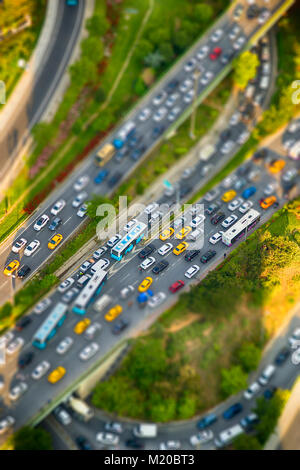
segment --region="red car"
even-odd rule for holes
[[[184,281],[180,280],[177,281],[170,286],[169,289],[172,293],[176,293],[179,290],[185,285]]]
[[[212,52],[211,52],[209,56],[212,61],[217,60],[219,56],[220,56],[222,52],[222,48],[218,47],[215,47]]]

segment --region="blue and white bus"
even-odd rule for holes
[[[147,230],[147,225],[142,222],[138,222],[133,229],[128,232],[111,250],[111,257],[119,261],[122,259],[125,254],[131,251],[134,247],[136,245],[143,239],[145,234]]]
[[[223,232],[222,237],[222,242],[228,246],[231,246],[237,239],[241,238],[247,234],[249,230],[253,228],[260,220],[260,213],[254,209],[250,209],[247,213],[225,232]]]
[[[46,346],[48,341],[56,334],[57,330],[63,323],[66,317],[68,308],[66,304],[60,302],[56,304],[56,305],[37,331],[34,336],[32,344],[36,347],[43,350]]]
[[[82,315],[86,313],[87,308],[99,294],[107,278],[108,274],[107,272],[100,268],[99,268],[92,277],[79,295],[76,299],[72,311],[77,314]]]

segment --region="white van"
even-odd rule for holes
[[[272,376],[274,375],[276,368],[274,365],[270,364],[264,369],[261,375],[258,380],[260,384],[264,386],[265,385],[269,382]]]
[[[105,269],[110,263],[108,259],[104,258],[102,259],[101,259],[92,265],[91,269],[90,270],[91,273],[94,274],[96,273],[98,269]]]
[[[157,435],[157,425],[155,424],[140,424],[136,426],[135,426],[133,430],[134,437],[135,436],[141,438],[155,438]]]
[[[259,85],[261,89],[267,89],[269,85],[269,77],[265,75],[261,78],[260,83]]]
[[[189,240],[195,241],[201,237],[202,235],[203,237],[203,231],[198,229],[199,230],[196,230],[192,231],[188,237]]]
[[[228,445],[238,436],[244,432],[242,427],[238,424],[237,424],[221,432],[219,435],[219,437],[215,439],[214,443],[215,443],[216,447],[220,448],[224,447]]]
[[[215,147],[213,145],[209,144],[204,147],[204,148],[200,150],[199,155],[200,160],[205,161],[209,160],[211,158],[215,151]]]
[[[102,311],[112,303],[112,299],[109,295],[105,294],[103,296],[98,299],[95,303],[93,308],[98,312],[100,312]]]

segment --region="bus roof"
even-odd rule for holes
[[[107,275],[107,272],[100,268],[98,268],[94,275],[91,278],[87,284],[79,295],[75,301],[74,306],[81,308],[85,308],[89,302],[90,300],[97,291],[97,290],[106,279]]]
[[[136,239],[144,232],[147,227],[147,225],[146,224],[142,222],[138,222],[133,229],[128,232],[118,243],[118,244],[113,247],[111,251],[115,253],[120,253],[124,250]]]
[[[65,314],[68,308],[66,304],[60,302],[56,304],[56,305],[37,331],[34,336],[34,341],[37,341],[41,343],[44,343],[50,333],[57,324]]]

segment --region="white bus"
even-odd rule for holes
[[[260,218],[260,213],[254,209],[250,209],[247,213],[225,232],[223,232],[222,237],[222,241],[225,245],[230,246],[238,239],[242,237],[259,222]]]
[[[107,278],[108,273],[102,269],[98,269],[89,281],[77,298],[76,299],[72,311],[77,314],[81,315],[85,314],[88,306],[100,292]]]
[[[56,305],[37,331],[34,336],[32,344],[36,347],[40,349],[44,349],[48,341],[55,335],[57,330],[63,323],[66,317],[67,312],[68,308],[66,304],[60,302],[56,304]]]
[[[132,250],[136,244],[138,244],[144,237],[145,233],[147,229],[147,225],[142,222],[138,222],[134,227],[134,228],[127,233],[111,250],[111,257],[119,261],[123,258],[124,255]]]

